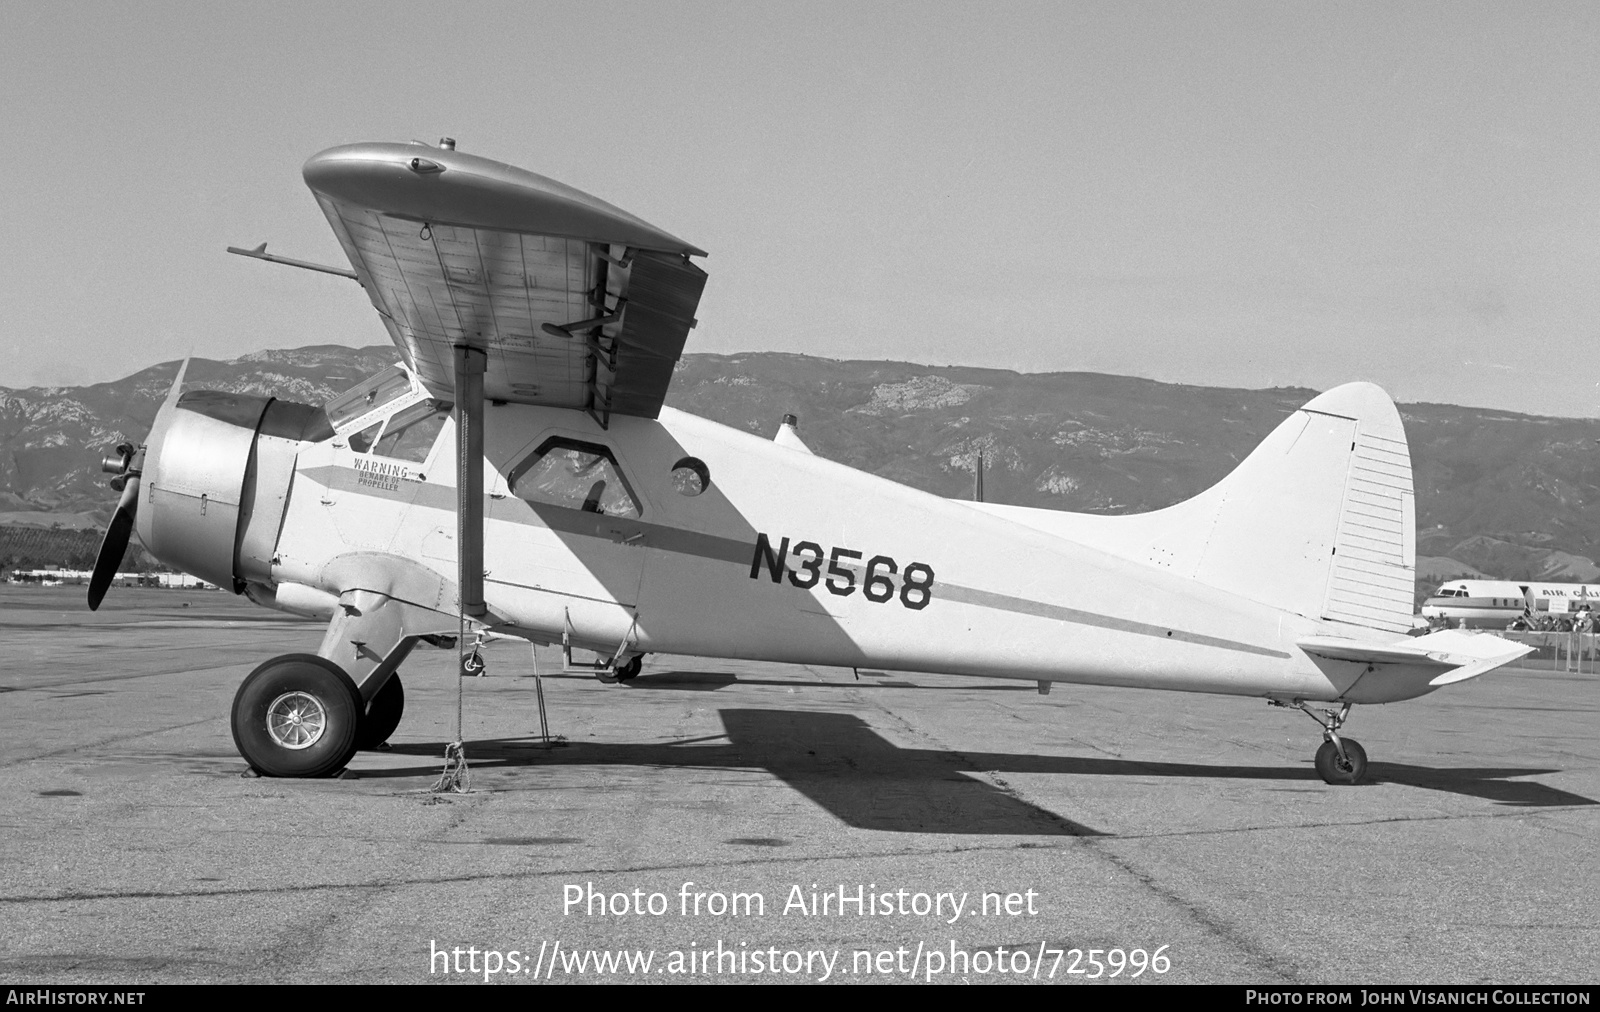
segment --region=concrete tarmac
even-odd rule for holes
[[[1357,708],[1347,728],[1373,759],[1367,786],[1330,788],[1311,769],[1319,730],[1306,716],[1254,700],[1058,685],[1049,696],[1015,683],[654,656],[627,686],[559,672],[543,678],[555,747],[541,747],[530,648],[511,642],[490,645],[487,676],[463,683],[471,794],[431,795],[457,715],[453,653],[420,648],[402,669],[408,710],[389,751],[359,753],[346,779],[295,781],[247,778],[229,733],[229,704],[242,677],[270,655],[315,649],[322,630],[221,593],[113,589],[101,613],[84,610],[81,587],[0,589],[0,983],[632,981],[1032,981],[1141,983],[1595,983],[1600,977],[1600,746],[1595,735],[1600,683],[1593,674],[1504,670],[1408,703]],[[556,652],[540,649],[541,670],[556,672]]]

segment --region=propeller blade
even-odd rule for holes
[[[92,574],[87,595],[88,605],[91,611],[97,610],[115,576],[116,570],[125,553],[135,526],[141,482],[138,469],[127,474],[117,508],[105,532]],[[157,434],[163,431],[177,403],[191,357],[185,356],[157,414],[146,442],[153,444],[158,441]]]
[[[125,484],[116,510],[104,535],[88,588],[88,605],[91,611],[98,609],[126,551],[134,525],[141,480],[136,476],[130,476]]]
[[[180,394],[183,381],[192,356],[186,356],[180,365],[161,410],[165,410],[175,404]]]

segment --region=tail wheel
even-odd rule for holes
[[[1367,756],[1361,745],[1353,739],[1341,738],[1346,758],[1341,760],[1337,749],[1332,741],[1325,741],[1317,750],[1314,761],[1317,772],[1328,784],[1357,784],[1364,778],[1367,768]]]
[[[357,733],[356,750],[373,750],[389,739],[398,727],[403,716],[405,699],[400,677],[396,673],[390,677],[372,700],[367,705]]]
[[[281,777],[322,777],[346,767],[354,753],[364,709],[357,688],[347,674],[331,661],[311,654],[291,654],[274,658],[257,667],[242,683],[233,702],[232,732],[239,752],[253,768],[266,775]]]
[[[595,677],[601,682],[607,684],[615,684],[628,681],[636,677],[642,670],[643,654],[635,655],[625,663],[611,667],[595,667]]]

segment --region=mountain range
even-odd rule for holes
[[[817,454],[946,497],[969,497],[979,451],[983,457],[985,497],[992,501],[1081,512],[1140,513],[1186,499],[1222,478],[1284,418],[1317,392],[1298,388],[1255,390],[1203,387],[1092,373],[1030,373],[881,361],[841,361],[779,352],[730,355],[688,354],[678,364],[667,404],[731,426],[770,437],[784,412],[799,415],[801,435]],[[1600,580],[1599,420],[1543,417],[1440,404],[1400,405],[1411,449],[1417,493],[1419,590],[1456,575],[1511,579]],[[98,468],[99,458],[121,439],[142,439],[178,365],[164,362],[109,384],[0,390],[0,526],[94,530],[108,519],[116,499]],[[228,362],[193,359],[185,385],[320,403],[397,358],[393,347],[314,346],[257,352]]]

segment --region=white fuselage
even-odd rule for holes
[[[577,411],[505,403],[488,408],[486,422],[485,597],[496,625],[546,643],[568,634],[574,645],[606,651],[658,652],[1318,700],[1389,701],[1429,692],[1424,679],[1359,680],[1370,669],[1361,663],[1314,662],[1294,645],[1297,638],[1330,633],[1375,642],[1393,635],[1291,613],[1113,554],[667,408],[656,420],[615,416],[607,429]],[[394,462],[352,451],[343,436],[302,449],[273,563],[273,580],[340,593],[324,576],[341,555],[381,553],[419,562],[453,584],[456,567],[454,430],[448,424],[423,462]],[[607,447],[639,513],[629,517],[521,499],[507,486],[536,450],[554,440]],[[711,482],[700,495],[681,495],[672,472],[687,457],[703,463]]]

